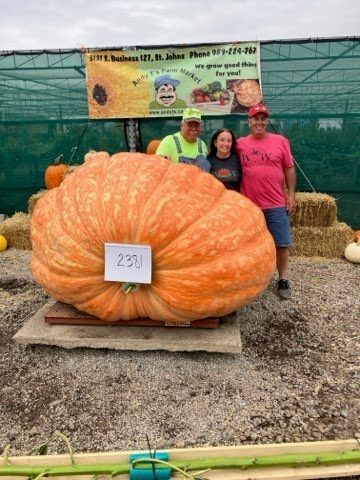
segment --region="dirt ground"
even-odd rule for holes
[[[67,350],[56,347],[37,345],[24,347],[15,343],[12,337],[21,327],[49,298],[33,281],[29,268],[30,252],[10,249],[0,255],[0,355],[1,383],[0,450],[10,443],[12,455],[24,454],[59,430],[69,436],[75,452],[86,452],[146,449],[148,436],[153,447],[162,448],[253,444],[360,438],[360,267],[344,260],[296,257],[291,258],[292,300],[283,302],[275,294],[275,279],[263,295],[238,312],[243,346],[243,354],[186,353],[119,351],[83,348]],[[62,453],[67,450],[60,441],[51,446],[50,453]]]

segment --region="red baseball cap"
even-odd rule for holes
[[[265,114],[268,116],[270,115],[268,110],[266,106],[263,104],[258,104],[251,107],[248,112],[248,117],[250,118],[256,115],[256,114],[261,113]]]

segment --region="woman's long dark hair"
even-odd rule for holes
[[[231,134],[232,139],[232,143],[230,151],[231,154],[237,154],[236,145],[236,139],[234,134],[231,130],[224,128],[216,131],[212,136],[209,148],[209,152],[207,156],[207,158],[211,158],[215,156],[216,156],[217,149],[215,145],[215,142],[220,134],[224,132],[227,132]]]

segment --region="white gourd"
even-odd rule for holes
[[[354,242],[350,243],[345,249],[345,250],[344,254],[346,259],[351,262],[354,263],[360,264],[360,238],[358,237],[357,237]]]

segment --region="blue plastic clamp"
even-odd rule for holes
[[[167,468],[161,465],[154,463],[148,463],[140,464],[130,468],[130,480],[170,480],[172,472],[172,468]],[[164,451],[156,451],[155,454],[152,454],[148,451],[143,451],[139,452],[136,452],[129,455],[129,461],[131,462],[137,459],[148,459],[153,458],[158,459],[164,461],[168,461],[170,456],[168,452]]]

